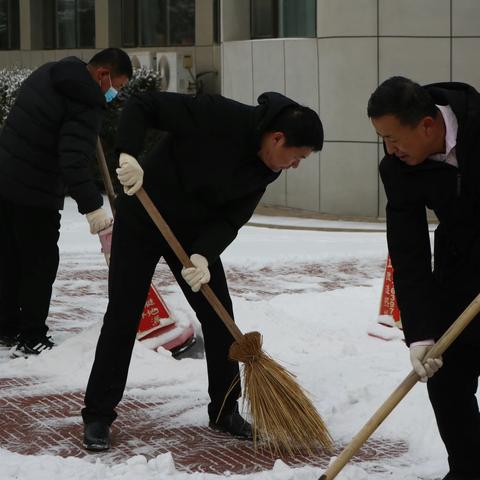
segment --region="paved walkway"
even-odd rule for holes
[[[43,395],[29,395],[29,388],[38,386],[42,379],[34,378],[1,378],[0,383],[0,417],[1,447],[13,452],[28,455],[42,455],[46,454],[89,458],[93,461],[98,458],[109,465],[124,461],[135,455],[143,455],[148,459],[167,452],[171,452],[177,469],[188,472],[201,472],[223,474],[227,472],[238,473],[250,473],[271,469],[275,460],[268,451],[254,450],[252,442],[238,441],[227,435],[213,431],[207,427],[172,427],[172,418],[150,419],[148,412],[161,406],[161,402],[144,403],[126,397],[119,408],[119,417],[114,425],[112,438],[113,442],[112,449],[105,453],[91,453],[84,450],[81,444],[82,424],[79,414],[83,400],[83,392],[65,392]],[[407,451],[407,446],[401,442],[383,441],[370,441],[352,461],[379,460],[399,456]],[[290,466],[311,465],[326,468],[331,455],[319,450],[315,456],[304,455],[286,456],[281,459]],[[342,446],[338,445],[335,454],[339,453]]]
[[[87,458],[93,461],[99,459],[108,464],[115,464],[139,454],[149,458],[171,451],[177,469],[188,472],[227,473],[249,473],[271,469],[275,460],[267,451],[255,451],[252,443],[236,440],[227,435],[212,431],[206,426],[176,427],[174,418],[164,415],[156,415],[162,408],[162,399],[147,403],[126,395],[119,408],[119,417],[113,428],[113,447],[108,453],[96,454],[85,451],[81,445],[82,427],[80,412],[83,401],[83,391],[57,390],[49,384],[49,379],[31,377],[27,378],[0,378],[0,447],[16,453],[35,455],[47,454]],[[338,263],[283,266],[262,269],[261,275],[256,271],[229,269],[227,273],[232,291],[235,295],[254,300],[284,293],[286,289],[321,291],[361,284],[382,274],[383,264],[344,263]],[[106,295],[106,269],[97,267],[99,259],[82,255],[81,262],[77,255],[64,255],[56,284],[50,323],[55,335],[70,335],[85,328],[79,320],[75,323],[65,317],[65,304],[70,311],[75,310],[75,319],[100,318],[101,312],[93,310],[83,301],[84,295],[102,298]],[[378,460],[399,456],[406,452],[407,446],[400,442],[378,440],[369,442],[353,461]],[[283,457],[283,461],[292,466],[312,465],[325,468],[331,455],[319,450],[314,456],[300,455]],[[175,281],[166,268],[160,268],[155,275],[155,283],[168,291]],[[312,285],[307,285],[304,281],[306,269],[312,273]],[[3,348],[0,359],[6,359],[7,351]],[[337,455],[343,446],[337,445]],[[283,278],[280,286],[278,278]],[[379,467],[375,461],[377,472]]]

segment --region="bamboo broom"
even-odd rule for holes
[[[371,435],[420,379],[413,369],[409,374],[380,407],[335,460],[327,469],[324,474],[320,476],[319,480],[333,480]],[[426,354],[423,361],[441,356],[469,324],[480,311],[480,294],[479,294]]]
[[[202,293],[235,339],[230,349],[230,358],[244,364],[243,374],[244,394],[246,401],[249,406],[252,419],[253,438],[255,449],[259,438],[276,454],[286,450],[289,454],[306,450],[311,453],[320,446],[331,451],[333,442],[326,426],[310,400],[295,381],[295,377],[262,351],[262,338],[259,332],[251,332],[243,335],[232,318],[209,286],[205,284],[201,288]],[[192,267],[193,265],[183,248],[144,189],[140,188],[136,195],[165,239],[184,267]]]

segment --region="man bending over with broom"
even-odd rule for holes
[[[196,97],[164,92],[150,92],[130,98],[123,112],[118,132],[117,150],[120,154],[118,176],[126,194],[118,196],[113,234],[109,278],[109,301],[88,384],[82,413],[85,425],[84,446],[91,450],[107,450],[110,445],[110,426],[116,417],[115,408],[122,398],[138,324],[152,277],[160,256],[165,259],[201,324],[204,338],[208,374],[210,403],[208,407],[211,428],[245,439],[252,439],[252,426],[239,414],[237,400],[241,394],[238,363],[229,359],[229,350],[233,337],[204,297],[199,292],[201,285],[208,283],[228,312],[233,316],[232,306],[220,254],[233,241],[241,227],[248,221],[268,185],[279,177],[282,170],[296,167],[313,151],[319,151],[323,143],[323,128],[318,116],[312,109],[300,105],[278,93],[264,93],[259,97],[257,106],[248,106],[219,96],[201,95]],[[183,268],[134,194],[143,186],[187,252],[194,267]],[[168,133],[147,156],[141,167],[137,161],[148,127]]]
[[[413,367],[423,382],[428,380],[427,387],[441,436],[447,450],[450,470],[444,480],[480,480],[478,456],[480,449],[480,415],[475,395],[480,371],[480,319],[475,319],[444,354],[443,363],[440,358],[423,361],[424,354],[480,292],[480,106],[480,95],[472,86],[459,83],[440,83],[423,87],[403,77],[393,77],[381,84],[368,101],[368,114],[378,134],[383,138],[386,154],[380,165],[380,172],[388,200],[386,211],[388,247],[394,269],[394,282],[406,339]],[[433,272],[431,266],[431,252],[426,207],[434,211],[440,221],[435,233]]]

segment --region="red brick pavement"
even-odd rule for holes
[[[2,378],[0,382],[0,446],[12,452],[32,455],[49,454],[63,456],[85,457],[93,459],[101,458],[104,463],[111,464],[122,462],[135,455],[144,455],[148,460],[162,453],[171,452],[177,469],[184,471],[222,474],[226,472],[247,473],[271,469],[275,460],[267,451],[255,451],[251,442],[238,441],[227,435],[212,431],[207,427],[189,426],[173,427],[170,418],[153,419],[144,413],[160,406],[161,402],[145,402],[124,398],[119,409],[119,417],[114,425],[112,438],[113,446],[109,452],[98,454],[86,452],[81,446],[82,425],[79,413],[83,403],[83,392],[63,392],[39,394],[42,388],[42,379],[30,378]],[[384,459],[399,456],[407,451],[407,446],[401,442],[373,440],[364,447],[353,461],[360,462],[367,460],[380,461]],[[282,460],[290,466],[310,465],[325,468],[330,458],[325,452],[318,451],[317,455],[285,456]],[[377,463],[376,470],[380,467]]]

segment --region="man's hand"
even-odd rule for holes
[[[424,362],[423,360],[426,354],[431,347],[431,345],[410,345],[410,360],[413,368],[419,377],[421,382],[427,382],[428,378],[432,377],[443,365],[442,357],[434,358],[429,359]]]
[[[117,176],[124,189],[124,192],[128,195],[134,195],[141,187],[143,183],[143,175],[144,173],[142,168],[134,157],[125,153],[121,153],[119,159],[119,168],[116,169]]]
[[[194,266],[195,267],[183,268],[181,272],[183,277],[187,283],[191,288],[193,292],[198,292],[203,284],[209,283],[210,279],[210,273],[208,267],[208,262],[206,258],[199,254],[194,254],[189,258]]]
[[[107,228],[112,224],[112,220],[107,213],[102,207],[96,210],[86,214],[86,218],[89,224],[90,228],[90,233],[95,234]]]

